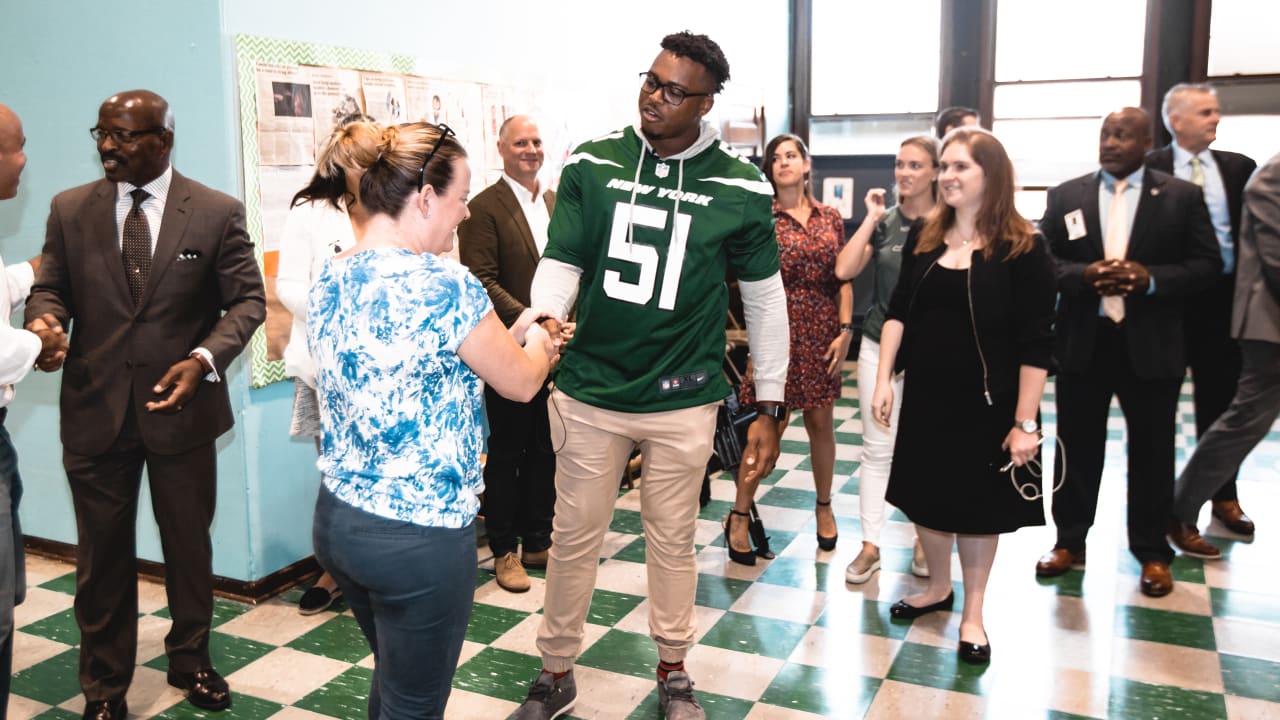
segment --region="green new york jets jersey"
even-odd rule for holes
[[[578,328],[560,363],[555,384],[570,396],[594,406],[626,412],[653,412],[680,409],[718,401],[729,391],[722,374],[728,294],[725,278],[729,266],[742,281],[764,280],[780,270],[771,205],[772,188],[757,168],[708,131],[680,158],[659,159],[631,127],[577,147],[563,169],[544,256],[581,268],[577,310]]]

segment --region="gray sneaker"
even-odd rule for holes
[[[705,720],[706,713],[694,697],[693,690],[693,683],[686,672],[669,672],[666,682],[658,680],[659,701],[660,707],[666,720]]]
[[[532,685],[525,701],[507,720],[552,720],[568,713],[573,707],[576,701],[576,685],[572,671],[557,682],[551,672],[541,672]]]

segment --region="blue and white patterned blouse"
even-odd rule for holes
[[[330,261],[310,290],[307,331],[309,349],[317,364],[316,387],[319,399],[322,431],[320,467],[326,487],[342,501],[376,515],[424,526],[463,528],[476,516],[483,485],[480,465],[482,382],[456,353],[463,340],[493,306],[480,282],[459,263],[401,249],[374,249]]]

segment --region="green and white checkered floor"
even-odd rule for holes
[[[889,621],[888,606],[923,582],[908,573],[913,528],[896,511],[884,531],[883,570],[865,586],[845,585],[842,570],[859,550],[858,481],[861,423],[850,370],[837,412],[838,455],[835,506],[842,538],[835,552],[817,551],[807,441],[798,421],[786,431],[779,466],[761,489],[757,501],[779,557],[751,568],[728,563],[719,525],[731,505],[732,481],[727,475],[713,481],[713,500],[699,519],[698,643],[687,660],[709,718],[800,720],[804,718],[1233,718],[1280,719],[1280,432],[1273,432],[1242,470],[1241,501],[1261,528],[1254,543],[1225,538],[1215,522],[1206,530],[1228,557],[1215,563],[1180,557],[1173,564],[1177,585],[1168,598],[1149,599],[1138,592],[1138,566],[1124,547],[1123,422],[1113,408],[1108,467],[1087,569],[1052,580],[1036,580],[1032,565],[1053,544],[1052,528],[1029,528],[1004,538],[989,587],[986,620],[994,658],[987,669],[956,662],[959,614],[936,613],[911,622]],[[168,624],[162,587],[142,582],[139,665],[128,699],[133,718],[363,718],[373,659],[354,621],[344,607],[307,618],[296,613],[297,588],[256,608],[218,599],[211,645],[215,663],[235,692],[233,708],[223,714],[199,712],[165,683],[163,640]],[[653,673],[657,658],[649,633],[638,490],[621,495],[605,545],[577,677],[580,695],[573,718],[659,718]],[[533,648],[544,588],[538,575],[530,592],[514,596],[497,587],[484,549],[479,553],[474,610],[447,718],[504,718],[522,699],[540,664]],[[79,718],[83,705],[76,678],[78,632],[72,615],[73,567],[32,557],[27,602],[18,608],[11,718]],[[1195,439],[1190,397],[1183,395],[1179,463]],[[1052,427],[1052,393],[1045,401],[1046,424]],[[958,561],[952,556],[956,591],[960,593]]]

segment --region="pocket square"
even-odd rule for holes
[[[183,261],[199,259],[203,254],[198,250],[192,249],[184,249],[178,253],[176,260],[180,262]]]

